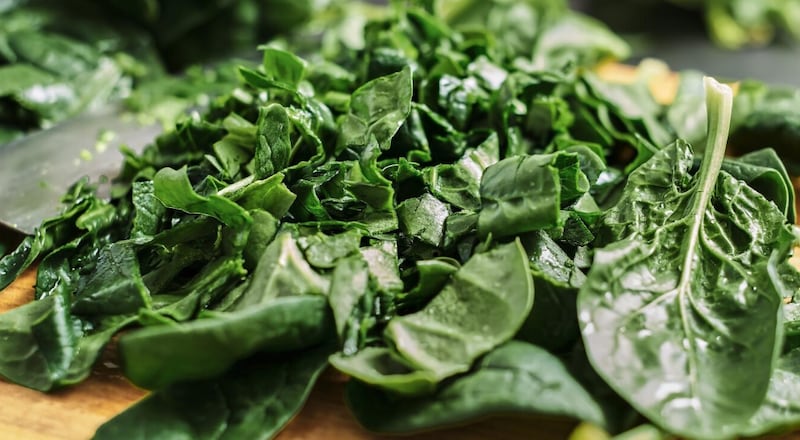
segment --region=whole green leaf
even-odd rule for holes
[[[158,389],[179,381],[189,381],[213,378],[223,373],[236,362],[258,352],[283,352],[303,349],[317,344],[328,336],[332,326],[331,318],[326,299],[320,296],[300,295],[291,297],[282,297],[241,311],[229,312],[217,312],[188,323],[148,327],[127,333],[119,340],[119,350],[126,377],[139,386],[150,389]]]
[[[488,252],[476,254],[453,275],[451,280],[431,302],[419,312],[392,319],[386,329],[385,335],[394,345],[403,358],[417,369],[431,372],[435,377],[442,379],[468,370],[475,359],[513,336],[522,324],[532,307],[534,294],[525,252],[518,240],[508,244],[501,245]]]
[[[601,426],[605,426],[605,420],[601,407],[571,375],[560,360],[539,347],[518,341],[511,341],[494,349],[481,359],[471,372],[443,385],[431,395],[416,397],[398,397],[356,381],[349,382],[346,391],[347,402],[359,422],[369,430],[384,433],[407,433],[464,423],[494,414],[530,414],[568,417],[592,422]]]
[[[225,374],[216,378],[204,381],[176,384],[155,392],[100,427],[95,435],[95,439],[117,439],[121,436],[133,440],[159,438],[203,440],[208,439],[272,439],[300,410],[320,374],[327,365],[327,357],[332,350],[327,344],[304,351],[284,354],[275,357],[259,355],[237,364]]]
[[[593,265],[578,297],[578,312],[588,357],[601,376],[634,407],[663,428],[676,433],[706,438],[722,438],[741,433],[765,396],[781,338],[779,321],[780,293],[775,267],[787,258],[793,242],[781,210],[743,183],[720,171],[724,155],[731,105],[731,90],[707,78],[706,87],[709,112],[709,143],[699,172],[691,175],[692,150],[681,141],[659,152],[631,175],[620,202],[607,214],[605,222],[616,238],[606,247],[596,251]]]

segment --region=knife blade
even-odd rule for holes
[[[80,115],[46,130],[36,132],[16,141],[0,146],[0,224],[30,235],[42,220],[58,214],[61,208],[60,200],[73,183],[84,177],[100,185],[99,192],[107,194],[110,187],[110,179],[117,175],[123,162],[123,157],[119,149],[122,145],[139,152],[161,132],[161,126],[157,124],[141,124],[129,115],[124,115],[119,108],[107,108],[99,111]]]

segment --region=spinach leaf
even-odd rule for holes
[[[149,308],[151,304],[149,292],[140,273],[138,260],[132,243],[121,241],[102,248],[98,251],[96,267],[92,274],[84,278],[80,281],[72,303],[72,312],[83,315],[120,315],[136,313],[140,308]]]
[[[154,185],[152,181],[139,181],[132,184],[132,201],[134,206],[135,212],[132,224],[131,237],[135,239],[148,239],[159,232],[165,213],[165,206],[156,198],[154,190]]]
[[[340,339],[344,339],[346,327],[354,327],[358,326],[357,317],[353,316],[359,301],[366,295],[370,295],[369,272],[367,263],[359,253],[355,256],[343,259],[335,268],[332,275],[330,289],[328,294],[330,305],[336,325],[337,333]],[[344,350],[355,352],[355,348],[349,349],[346,345]]]
[[[265,46],[261,48],[263,51],[263,67],[268,77],[277,83],[282,84],[285,88],[297,90],[299,85],[305,74],[306,66],[306,62],[295,54],[275,47]]]
[[[113,182],[110,200],[102,200],[82,181],[65,197],[65,211],[0,263],[0,286],[40,258],[35,302],[0,317],[0,375],[31,387],[50,389],[83,380],[108,340],[118,333],[126,374],[136,383],[155,389],[152,396],[102,428],[97,437],[260,438],[273,436],[300,407],[321,368],[328,363],[353,377],[348,393],[353,409],[366,425],[385,432],[424,429],[506,411],[577,417],[616,433],[647,421],[682,436],[723,437],[795,423],[768,383],[792,373],[788,363],[774,370],[779,351],[797,348],[800,274],[786,261],[797,235],[786,222],[793,219],[793,188],[779,156],[766,150],[723,162],[722,132],[703,130],[695,81],[686,81],[675,107],[665,107],[650,96],[647,74],[627,85],[606,83],[590,71],[596,60],[626,53],[628,48],[598,23],[569,10],[564,0],[522,1],[394,2],[391,10],[333,3],[330,10],[283,40],[266,43],[259,67],[193,68],[184,78],[134,92],[130,104],[165,114],[192,101],[203,109],[181,120],[138,155],[126,149],[123,173]],[[43,82],[44,95],[62,90],[67,72],[88,88],[78,98],[126,93],[112,87],[140,67],[94,47],[33,31],[6,17],[0,10],[0,74],[12,56]],[[167,16],[179,23],[230,23],[231,15],[257,22],[255,1],[205,0],[217,13],[153,1],[111,2],[155,29]],[[4,85],[15,89],[0,98],[0,137],[5,136],[7,115],[26,131],[83,105],[69,98],[46,103],[23,77]],[[790,113],[796,97],[743,83],[731,131],[741,135],[762,114]],[[681,140],[668,146],[676,132],[713,141],[701,163]],[[186,38],[207,43],[209,34],[166,26],[160,48]],[[227,38],[253,39],[248,26],[229,26]],[[739,151],[772,146],[733,136]],[[173,86],[182,89],[175,102],[163,102]],[[761,411],[764,421],[744,426]]]
[[[443,257],[433,259],[417,261],[415,270],[417,279],[416,284],[411,290],[397,295],[395,301],[401,313],[406,310],[416,310],[422,305],[439,293],[444,286],[450,279],[451,275],[458,271],[460,265],[457,261]]]
[[[704,96],[703,74],[695,71],[685,71],[680,73],[680,80],[677,92],[672,103],[667,110],[666,115],[668,121],[678,138],[683,139],[693,145],[704,145],[707,133],[707,111]],[[738,105],[734,103],[734,113]]]
[[[91,332],[84,323],[70,312],[69,305],[63,296],[56,295],[32,302],[0,315],[0,338],[3,342],[0,346],[0,376],[30,388],[42,391],[46,391],[59,386],[80,382],[88,376],[94,363],[114,333],[131,323],[132,319],[123,319],[105,327],[100,326]]]
[[[249,212],[253,220],[253,224],[248,236],[248,240],[243,250],[243,255],[245,259],[245,267],[250,270],[254,268],[267,247],[273,240],[278,233],[279,222],[273,215],[266,211],[258,210],[254,210]]]
[[[736,178],[744,181],[751,187],[756,190],[766,198],[777,205],[791,223],[795,223],[795,197],[793,184],[781,160],[773,149],[768,149],[757,150],[736,158],[727,160],[723,164],[722,169]]]
[[[320,268],[331,268],[336,267],[339,260],[350,255],[358,252],[362,236],[362,232],[355,230],[349,230],[342,233],[329,236],[322,233],[318,233],[314,235],[308,235],[298,238],[298,244],[303,250],[305,256],[309,263],[315,267]]]
[[[462,209],[475,211],[479,209],[481,205],[479,187],[485,169],[499,160],[499,141],[496,133],[491,133],[479,146],[473,149],[468,149],[456,164],[442,164],[427,168],[424,176],[426,184],[432,193],[438,198]]]
[[[529,265],[534,284],[536,298],[532,311],[515,337],[555,352],[560,352],[570,349],[580,337],[576,306],[578,290],[584,283],[586,278],[582,271],[577,268],[572,258],[546,233],[539,231],[525,235],[521,240],[529,259]]]
[[[136,385],[151,389],[158,389],[180,381],[189,381],[213,378],[225,372],[236,362],[258,352],[283,352],[303,349],[317,344],[329,336],[331,321],[327,302],[324,297],[307,295],[277,298],[261,305],[234,312],[207,312],[196,320],[186,323],[149,327],[124,335],[119,342],[119,349],[125,374]]]
[[[800,157],[795,147],[800,139],[800,115],[795,111],[800,100],[800,93],[793,89],[770,88],[761,83],[753,82],[745,82],[741,86],[736,98],[736,109],[734,117],[730,142],[732,150],[740,154],[747,153],[758,148],[769,147],[776,150],[792,175],[797,175],[800,168],[798,161]]]
[[[247,184],[240,188],[230,188],[235,185],[231,185],[225,188],[225,196],[239,205],[248,210],[256,209],[265,211],[271,214],[275,219],[280,219],[287,213],[297,197],[284,184],[285,175],[281,173],[277,173],[265,179],[249,181],[243,181]]]
[[[371,174],[381,174],[373,169],[375,164],[366,164],[366,170],[359,162],[348,161],[344,162],[330,162],[318,169],[313,175],[302,179],[292,187],[292,191],[297,194],[297,199],[290,212],[301,221],[309,222],[313,221],[320,222],[336,221],[349,222],[348,226],[362,228],[373,234],[385,233],[397,229],[397,217],[394,202],[394,190],[390,184],[382,179],[370,179]]]
[[[0,322],[0,332],[5,342],[2,346],[2,362],[0,366],[0,375],[15,382],[34,389],[45,391],[50,389],[64,371],[65,363],[69,364],[69,358],[74,355],[76,335],[62,297],[52,297],[47,299],[29,303],[2,315]]]
[[[19,246],[9,254],[0,260],[0,289],[7,287],[11,283],[41,255],[53,250],[70,241],[77,235],[84,235],[86,225],[78,226],[77,221],[86,213],[98,209],[102,209],[103,204],[94,196],[85,181],[78,181],[64,198],[66,205],[64,211],[58,216],[45,220],[36,230],[33,235],[25,237]],[[88,231],[88,235],[95,235],[99,230]],[[111,220],[115,216],[112,211]]]
[[[766,394],[775,355],[780,349],[780,328],[778,317],[781,298],[777,291],[773,267],[788,256],[794,239],[786,227],[783,213],[747,185],[720,171],[724,155],[733,93],[710,78],[705,81],[709,112],[709,141],[700,170],[691,176],[692,150],[680,141],[661,151],[631,174],[620,202],[605,215],[604,224],[610,232],[610,244],[596,251],[593,264],[578,297],[578,311],[586,350],[595,369],[622,396],[649,419],[672,432],[704,437],[722,437],[736,434],[745,428]],[[734,363],[741,368],[729,369]]]
[[[163,306],[156,309],[159,314],[180,322],[196,317],[200,311],[219,301],[235,286],[240,283],[242,279],[246,274],[241,256],[219,256],[209,262],[204,266],[187,282],[177,290],[160,292],[159,297],[167,297]],[[162,299],[153,295],[153,303]]]
[[[447,204],[441,201],[427,192],[418,198],[411,198],[404,201],[397,207],[397,211],[401,229],[407,235],[418,239],[433,246],[440,246],[444,237],[444,228],[445,220],[450,214],[450,210]]]
[[[511,236],[526,232],[558,226],[561,222],[561,205],[573,201],[589,190],[590,182],[581,169],[578,154],[565,152],[545,155],[517,156],[507,158],[487,168],[481,181],[480,191],[482,206],[478,219],[478,231],[483,236],[491,234],[495,237]]]
[[[571,417],[592,422],[601,426],[605,425],[605,419],[600,406],[572,376],[558,359],[539,347],[518,341],[511,341],[494,349],[479,361],[471,372],[444,384],[433,395],[417,397],[398,397],[356,381],[349,381],[346,392],[347,401],[358,421],[369,430],[384,433],[405,433],[463,423],[493,414],[521,413]]]
[[[592,65],[604,58],[617,59],[623,59],[628,57],[630,49],[626,43],[616,35],[608,31],[606,27],[592,18],[574,13],[567,13],[546,24],[537,39],[533,51],[533,65],[537,67],[551,67],[557,69],[572,63],[580,65]]]
[[[338,353],[331,356],[329,360],[332,366],[342,372],[367,384],[402,395],[411,395],[428,394],[434,390],[439,380],[435,374],[428,371],[416,369],[390,348],[384,347],[366,347],[354,354],[344,353]]]
[[[439,380],[468,370],[475,359],[511,337],[516,332],[527,316],[533,303],[533,288],[527,265],[527,255],[518,240],[483,253],[476,254],[452,276],[451,280],[433,300],[419,312],[392,319],[386,329],[386,336],[406,361],[418,369],[430,372]],[[474,319],[476,315],[484,316],[479,320]]]
[[[371,246],[365,247],[360,249],[360,253],[366,262],[371,276],[378,288],[386,292],[393,292],[402,290],[403,284],[399,271],[399,260],[397,243],[393,240],[376,240]]]
[[[322,345],[303,351],[283,354],[276,356],[260,354],[239,363],[222,376],[209,380],[176,384],[155,392],[100,427],[95,435],[95,439],[115,439],[121,436],[132,439],[145,439],[164,436],[179,439],[237,439],[241,438],[266,439],[274,437],[302,407],[318,377],[327,364],[327,357],[331,350],[330,345]]]
[[[154,194],[163,205],[167,207],[184,211],[190,213],[206,215],[212,217],[229,226],[236,229],[246,226],[252,221],[249,215],[244,209],[227,199],[217,195],[204,196],[197,194],[192,187],[187,174],[187,168],[183,167],[179,170],[168,168],[161,169],[153,178]]]
[[[800,350],[795,349],[782,356],[778,362],[772,375],[766,397],[758,410],[749,421],[748,426],[741,432],[747,436],[757,436],[781,430],[793,429],[800,425],[800,408],[797,404],[800,391],[799,385],[800,361]]]
[[[280,104],[273,104],[259,110],[259,118],[257,124],[257,135],[258,143],[255,150],[255,178],[267,178],[288,166],[292,147],[289,135],[290,123],[286,110]]]
[[[280,232],[263,252],[251,277],[249,286],[236,303],[232,306],[231,310],[244,310],[254,306],[266,303],[277,297],[311,294],[321,295],[328,292],[328,281],[313,270],[305,259],[296,242],[289,232]]]
[[[350,112],[340,121],[341,133],[338,149],[350,147],[365,147],[370,141],[372,136],[383,151],[389,148],[391,140],[411,111],[412,90],[412,75],[410,67],[405,67],[398,72],[374,79],[353,92],[350,98]]]

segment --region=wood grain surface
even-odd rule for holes
[[[105,354],[87,380],[77,385],[49,393],[42,393],[0,380],[0,440],[83,440],[91,438],[97,427],[145,396],[146,392],[130,384],[122,375],[117,366],[112,346]],[[328,370],[320,379],[303,410],[278,437],[279,440],[351,439],[356,440],[373,440],[395,438],[375,435],[363,430],[349,413],[344,403],[343,392],[346,378]],[[410,436],[420,440],[525,439],[565,439],[574,427],[574,421],[528,418],[507,416],[491,418],[470,425]],[[0,313],[11,309],[32,300],[36,271],[31,268],[10,286],[0,293]]]

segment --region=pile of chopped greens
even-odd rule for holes
[[[565,417],[594,424],[615,435],[628,429],[708,439],[752,435],[800,425],[800,309],[800,275],[789,261],[795,241],[794,192],[786,169],[774,150],[753,147],[782,132],[769,125],[768,111],[792,115],[791,96],[742,85],[732,109],[730,88],[687,73],[672,105],[659,105],[650,95],[646,78],[627,85],[604,82],[589,69],[600,60],[627,56],[627,46],[600,24],[567,9],[562,1],[400,2],[370,19],[347,15],[325,22],[329,31],[315,38],[291,38],[261,46],[262,64],[238,69],[239,85],[211,101],[205,113],[184,119],[139,155],[128,153],[109,200],[98,198],[90,181],[77,182],[65,197],[63,214],[48,220],[0,263],[0,287],[6,286],[38,260],[35,301],[0,315],[0,377],[43,392],[81,382],[115,334],[124,376],[153,393],[100,428],[95,438],[268,438],[276,435],[302,406],[319,375],[328,365],[350,376],[345,395],[351,412],[365,428],[381,433],[407,433],[467,422],[500,412]],[[742,157],[724,158],[728,132]]]

